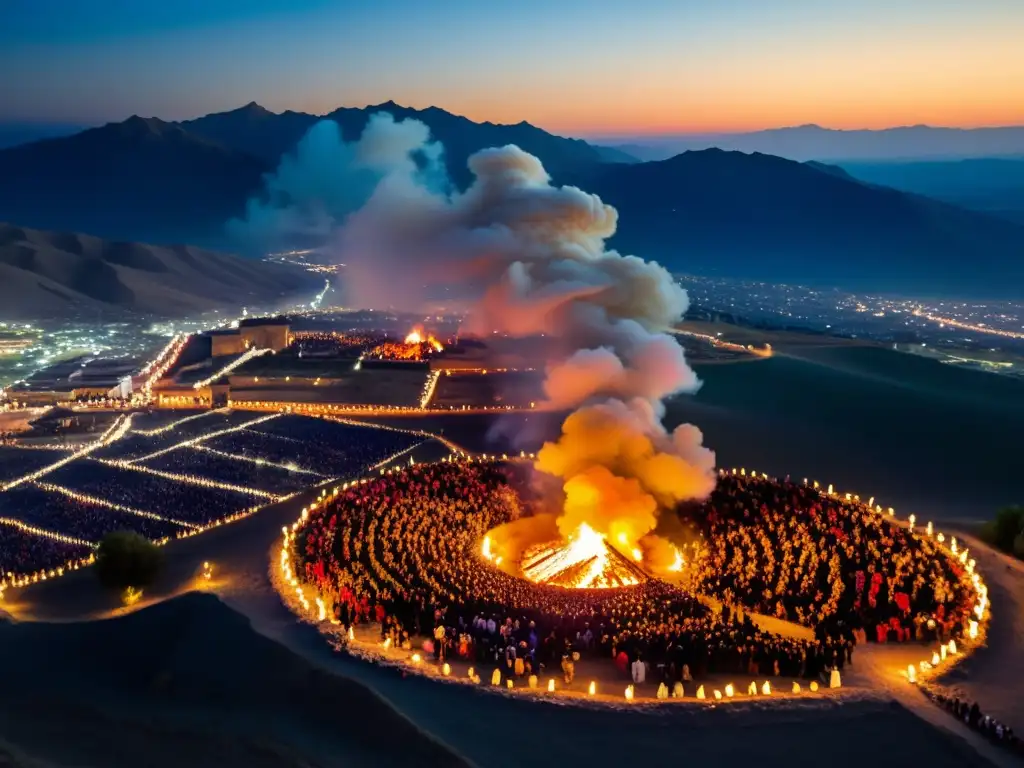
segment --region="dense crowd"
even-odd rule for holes
[[[216,450],[251,457],[258,457],[280,464],[293,464],[299,468],[330,477],[344,477],[360,471],[422,441],[420,436],[391,430],[347,425],[324,419],[287,415],[258,424],[253,428],[215,438],[203,444]]]
[[[132,529],[154,540],[176,536],[190,525],[206,524],[270,502],[266,494],[285,495],[315,485],[328,477],[351,476],[423,440],[418,436],[396,431],[355,426],[305,417],[281,415],[244,429],[237,428],[267,416],[241,411],[142,413],[133,417],[133,432],[86,458],[78,459],[40,478],[41,486],[27,483],[0,494],[0,517],[45,531],[94,543],[113,530]],[[88,550],[8,525],[0,527],[0,568],[20,574],[48,569],[88,554]],[[0,446],[0,484],[51,464],[68,455],[65,451]],[[129,467],[112,466],[93,459],[138,459],[195,438],[232,427],[236,430],[190,447],[179,447]],[[211,486],[207,481],[266,492],[255,494]],[[147,473],[147,468],[189,478],[189,483]],[[70,490],[77,498],[46,487],[47,483]],[[118,509],[81,498],[90,497],[127,509]],[[310,464],[320,468],[316,473],[297,471]],[[170,426],[174,428],[154,434],[143,434]],[[217,451],[249,458],[233,458]]]
[[[926,536],[915,536],[860,503],[824,493],[808,485],[727,474],[705,503],[686,512],[702,533],[701,552],[690,570],[695,588],[751,610],[813,627],[822,634],[862,633],[874,642],[959,638],[972,608],[970,580],[963,565],[939,553],[937,545]]]
[[[135,470],[117,468],[86,459],[73,462],[44,477],[45,481],[123,506],[155,513],[162,516],[196,524],[204,524],[268,502],[264,497],[213,487],[180,482]]]
[[[0,495],[0,516],[15,519],[40,529],[59,533],[97,544],[106,534],[116,530],[134,530],[153,540],[176,536],[185,530],[182,526],[168,522],[113,509],[107,506],[73,498],[58,492],[48,491],[31,484],[25,484]]]
[[[30,449],[11,446],[0,446],[0,485],[33,472],[56,462],[68,454],[58,449],[51,450],[41,449]]]
[[[394,644],[409,644],[417,636],[431,636],[435,654],[505,665],[518,674],[529,675],[531,670],[559,668],[571,679],[574,661],[584,654],[613,658],[624,672],[640,661],[643,671],[671,683],[708,673],[732,673],[816,678],[851,661],[854,647],[848,638],[809,643],[781,638],[758,630],[749,620],[712,612],[689,594],[656,578],[634,587],[604,590],[575,590],[535,584],[484,564],[476,552],[485,532],[524,513],[509,478],[510,467],[487,463],[443,463],[412,468],[351,487],[322,507],[300,532],[297,546],[306,579],[333,598],[333,609],[340,622],[377,621]]]
[[[261,459],[268,461],[260,453],[246,450],[228,451],[233,454],[245,455],[253,460],[241,460],[224,456],[218,453],[200,448],[184,447],[170,452],[141,463],[153,469],[180,475],[197,476],[241,487],[248,487],[280,495],[286,495],[301,490],[324,480],[322,475],[294,471],[272,464],[255,462]]]
[[[1024,745],[1010,727],[990,716],[983,713],[977,702],[970,702],[955,696],[951,696],[941,693],[933,693],[929,692],[929,696],[941,707],[967,725],[1001,746],[1007,747],[1019,753],[1024,753]]]
[[[63,566],[68,563],[88,557],[92,551],[91,547],[63,542],[47,537],[36,535],[5,524],[0,524],[0,583],[6,583],[15,575],[29,574],[41,570],[47,570]]]

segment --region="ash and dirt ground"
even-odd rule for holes
[[[269,586],[267,567],[273,541],[303,502],[297,499],[235,524],[171,546],[165,582],[148,596],[151,603],[194,587],[203,559],[215,562],[216,578],[207,587],[251,621],[253,631],[237,633],[231,640],[242,659],[261,634],[279,642],[308,664],[372,688],[422,728],[477,765],[613,764],[694,760],[791,765],[904,765],[909,760],[935,765],[1015,765],[1017,760],[964,728],[906,683],[899,671],[921,651],[907,646],[882,662],[861,651],[843,683],[852,689],[869,683],[887,700],[844,698],[810,712],[778,702],[712,707],[618,708],[558,706],[443,683],[354,660],[331,651],[313,627],[298,624]],[[706,386],[695,398],[680,398],[670,406],[669,421],[694,420],[718,452],[720,466],[743,465],[777,474],[793,471],[855,491],[951,529],[959,522],[989,518],[998,504],[1024,497],[1013,448],[1024,428],[1024,389],[1016,382],[873,348],[816,347],[747,364],[697,366]],[[41,626],[35,642],[19,651],[18,665],[6,664],[9,696],[0,705],[0,731],[19,761],[27,754],[56,765],[175,765],[177,739],[218,756],[217,765],[245,764],[255,745],[266,745],[278,765],[359,764],[359,743],[324,731],[267,730],[259,720],[229,728],[225,712],[182,726],[193,708],[130,697],[112,682],[54,692],[25,731],[17,712],[32,700],[31,676],[47,674],[46,634],[58,638],[69,626]],[[994,603],[988,645],[952,673],[949,682],[979,701],[984,709],[1024,733],[1024,701],[1016,687],[1024,675],[1024,572],[1001,557],[973,547]],[[3,607],[21,618],[63,621],[111,616],[112,604],[85,571],[8,596]],[[417,420],[394,419],[398,426],[444,431],[445,436],[478,450],[496,451],[484,435],[516,432],[507,419],[454,414]],[[303,725],[303,711],[283,700],[273,704],[271,692],[251,695],[283,722]],[[216,673],[219,661],[166,649],[167,662]],[[557,414],[520,414],[538,439],[557,429]],[[113,649],[158,642],[158,635],[134,636],[127,630],[112,631],[107,642]],[[338,703],[333,717],[366,724],[361,707]],[[93,729],[63,739],[74,718],[88,716]],[[379,738],[380,758],[402,757],[393,739]],[[139,727],[159,745],[152,752],[130,732]],[[65,670],[78,681],[89,661],[82,658]],[[263,667],[252,664],[244,673],[261,680]]]

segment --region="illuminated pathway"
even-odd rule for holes
[[[129,460],[122,463],[129,464],[140,463],[164,455],[180,448],[191,447],[214,438],[244,430],[256,424],[260,424],[278,417],[281,413],[275,413],[270,415],[254,419],[237,426],[211,432],[181,442],[147,455]]]
[[[772,357],[774,353],[770,344],[765,344],[764,348],[758,348],[751,345],[743,345],[726,341],[717,337],[686,330],[676,329],[671,329],[671,333],[678,336],[685,336],[698,339],[708,343],[715,347],[732,351],[744,353],[752,355],[756,357],[767,358]]]
[[[965,330],[1019,340],[1024,339],[1024,333],[1003,330],[989,327],[970,324],[951,318],[947,318],[930,314],[918,307],[912,312],[913,316],[922,318],[941,325],[946,325]]]
[[[180,425],[191,421],[207,417],[214,414],[228,412],[226,408],[207,410],[184,417],[161,427],[149,430],[135,429],[133,433],[145,436],[155,436],[172,431]]]
[[[249,488],[232,484],[209,480],[200,476],[186,475],[158,470],[130,462],[107,459],[96,458],[92,460],[105,465],[119,469],[140,472],[178,482],[202,487],[215,488],[279,501],[284,496],[253,488]]]
[[[197,390],[205,387],[256,357],[273,352],[268,348],[254,348],[247,351],[237,358],[206,378],[194,383],[193,388]]]
[[[97,449],[110,444],[122,438],[130,428],[133,414],[119,415],[110,428],[97,439],[80,450],[67,456],[52,464],[21,477],[10,481],[0,488],[0,492],[9,490],[27,482],[31,482],[64,466],[77,459],[84,458]]]
[[[166,517],[150,512],[122,505],[89,495],[55,484],[36,482],[33,484],[43,490],[58,493],[72,499],[137,516],[170,523],[191,529],[199,529],[199,525],[176,519]]]
[[[195,444],[188,447],[194,450],[210,453],[215,455],[234,460],[247,462],[261,466],[267,466],[282,469],[291,472],[310,475],[316,477],[326,477],[320,473],[291,464],[280,463],[257,457],[252,457],[244,455],[231,453],[208,447],[201,444]],[[267,437],[275,437],[272,434]]]

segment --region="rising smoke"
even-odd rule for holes
[[[681,319],[689,303],[685,292],[660,265],[605,248],[617,225],[617,212],[595,196],[572,186],[555,187],[538,159],[514,146],[480,150],[468,158],[474,180],[464,192],[449,192],[441,171],[441,149],[421,122],[374,114],[359,141],[348,145],[326,122],[316,126],[268,182],[266,197],[250,203],[246,220],[235,227],[252,235],[291,228],[321,233],[330,239],[346,269],[346,290],[361,306],[415,308],[440,296],[470,300],[466,331],[524,337],[543,334],[559,341],[546,361],[545,390],[550,406],[577,409],[564,421],[561,437],[540,450],[535,468],[561,480],[566,497],[558,528],[567,536],[583,521],[610,538],[634,544],[656,527],[658,512],[683,500],[706,496],[714,486],[714,457],[696,427],[684,424],[669,434],[662,425],[665,398],[699,389],[699,381],[668,329]]]

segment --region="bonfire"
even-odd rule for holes
[[[427,332],[421,327],[417,326],[406,336],[402,342],[384,342],[370,351],[370,357],[386,360],[413,361],[421,361],[432,355],[444,351],[444,346],[434,335]]]

